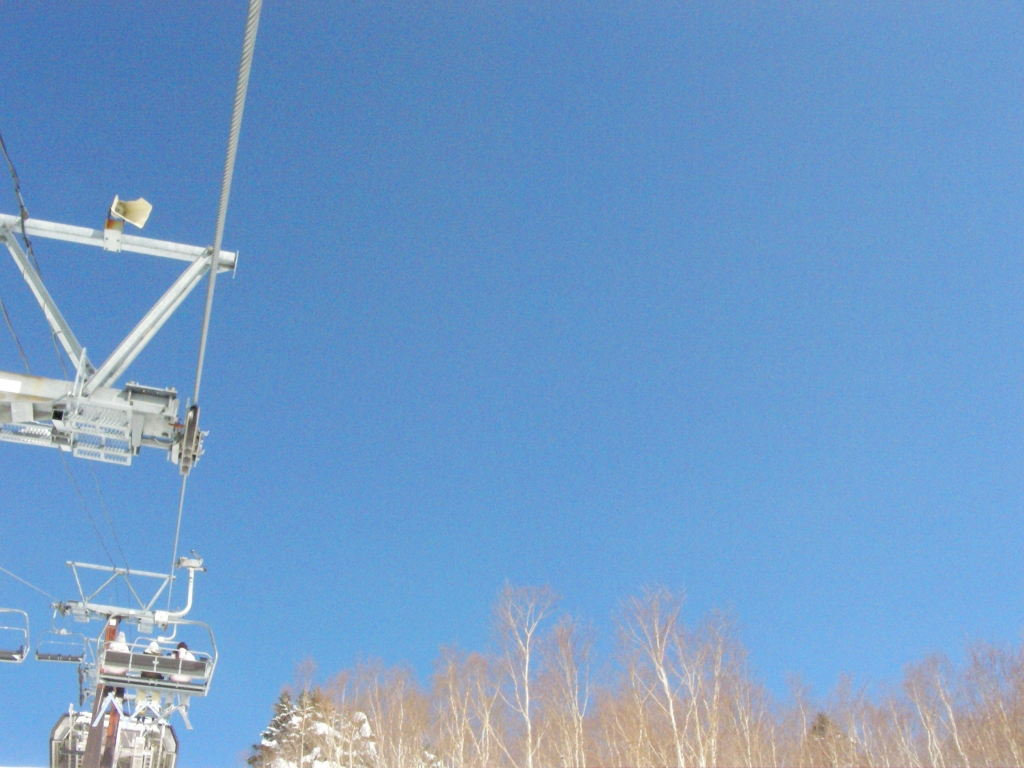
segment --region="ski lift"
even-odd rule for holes
[[[25,660],[30,643],[29,638],[29,619],[26,612],[16,609],[0,608],[0,662],[13,663],[20,663]]]
[[[90,644],[84,634],[73,632],[65,628],[54,628],[42,634],[35,650],[35,657],[36,661],[82,664],[86,659]]]
[[[113,688],[124,688],[170,695],[178,694],[201,697],[207,694],[217,662],[217,651],[211,628],[204,623],[182,620],[170,620],[167,625],[174,627],[169,636],[153,638],[143,635],[130,644],[104,643],[101,639],[97,644],[97,683]],[[199,629],[208,650],[189,647],[176,641],[178,629]]]

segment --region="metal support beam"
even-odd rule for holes
[[[116,381],[203,277],[212,262],[212,255],[207,251],[206,255],[192,263],[130,333],[86,382],[83,391],[86,396],[91,395],[97,388],[111,385]]]
[[[132,235],[124,234],[121,238],[121,251],[136,253],[191,262],[202,258],[208,254],[209,248],[175,243]],[[30,237],[40,237],[93,246],[102,248],[104,243],[103,230],[87,228],[29,218],[25,222],[25,233]],[[237,253],[221,250],[218,272],[233,271],[237,263]],[[15,231],[20,231],[22,224],[20,217],[0,213],[0,225]]]
[[[85,355],[83,348],[77,339],[43,283],[41,277],[20,246],[10,226],[0,223],[0,236],[3,240],[23,277],[35,296],[51,328],[58,338],[77,369],[83,369],[87,376],[94,370]]]
[[[120,250],[146,254],[189,262],[185,270],[99,368],[94,367],[14,234],[21,231],[32,237],[49,238],[104,248],[104,231],[12,216],[0,213],[0,237],[42,309],[49,324],[76,367],[75,383],[0,373],[0,440],[60,448],[80,457],[128,466],[142,445],[167,449],[169,458],[186,474],[202,452],[202,435],[193,419],[187,445],[182,445],[183,429],[177,421],[177,399],[174,390],[160,390],[129,383],[121,393],[111,388],[211,268],[218,264],[215,272],[234,270],[238,254],[209,247],[205,248],[125,235],[120,240]]]

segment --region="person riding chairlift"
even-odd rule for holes
[[[144,652],[145,655],[158,657],[161,656],[161,651],[158,643],[154,640],[151,640]],[[164,679],[162,675],[153,671],[145,670],[140,673],[142,678],[147,679],[160,680]]]
[[[129,647],[126,641],[126,634],[122,631],[117,634],[116,639],[107,643],[105,649],[108,652],[129,653]],[[127,672],[127,667],[104,665],[101,670],[104,674],[119,675],[125,675]]]
[[[179,642],[173,654],[174,658],[185,661],[195,661],[195,656],[189,651],[186,642]],[[172,674],[169,679],[173,682],[182,683],[191,683],[192,677],[188,675],[178,674]]]

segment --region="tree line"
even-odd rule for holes
[[[793,681],[787,701],[777,701],[750,669],[731,616],[714,611],[692,628],[681,620],[682,596],[666,590],[648,590],[622,603],[614,658],[598,667],[593,632],[587,623],[557,611],[557,596],[548,588],[505,586],[494,606],[495,643],[486,653],[442,648],[429,684],[422,686],[408,666],[389,667],[368,660],[317,685],[311,661],[300,665],[298,683],[286,688],[274,707],[273,717],[247,760],[253,768],[544,768],[766,766],[1024,766],[1024,647],[980,643],[969,648],[965,663],[958,668],[940,654],[908,666],[900,684],[873,696],[842,681],[824,702],[813,704],[806,688]]]

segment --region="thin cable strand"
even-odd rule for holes
[[[0,311],[2,311],[6,324],[15,342],[24,365],[27,374],[31,376],[31,369],[24,349],[17,334],[14,329],[7,310],[2,298],[0,298]]]
[[[26,586],[38,592],[56,603],[56,598],[38,587],[32,584],[3,567],[0,565],[0,571]]]
[[[28,216],[20,190],[20,180],[8,153],[2,134],[0,134],[0,147],[8,165],[13,182],[14,190],[19,206],[19,213],[22,223],[22,235],[25,240],[26,245],[30,247],[30,242],[26,236],[24,223]],[[7,326],[16,344],[27,374],[31,375],[28,359],[23,347],[16,333],[5,305],[0,297],[0,307]],[[32,254],[33,261],[36,259]]]
[[[99,542],[111,565],[116,568],[116,564],[111,555],[104,541],[92,515],[89,511],[84,497],[72,472],[63,454],[63,450],[58,449],[58,453],[67,474],[81,503],[82,507]]]
[[[38,264],[31,241],[26,232],[26,222],[29,217],[20,189],[20,180],[3,140],[2,134],[0,134],[0,147],[8,165],[13,182],[14,190],[19,206],[19,215],[21,222],[21,235],[26,247],[28,253],[33,264],[38,272],[39,268]]]
[[[180,530],[184,504],[187,479],[188,475],[183,475],[180,493],[177,519],[172,556],[171,565],[169,573],[167,605],[169,611],[171,607],[171,599],[174,582],[174,569],[178,551]]]
[[[58,344],[56,332],[51,331],[51,339],[53,343],[55,351],[58,357],[65,380],[68,380],[68,373],[62,352]]]
[[[116,532],[108,506],[102,493],[98,476],[91,461],[88,465],[93,478],[97,494],[112,536],[125,568],[128,569],[128,562]]]
[[[22,185],[12,162],[2,135],[0,135],[0,148],[2,148],[4,158],[7,162],[7,166],[10,170],[10,176],[14,183],[14,195],[17,199],[18,214],[22,220],[22,239],[25,243],[25,249],[28,254],[37,273],[42,277],[42,272],[39,267],[39,261],[36,257],[36,253],[25,227],[25,223],[29,217],[29,212],[25,204],[25,200],[22,196]],[[110,509],[106,504],[102,491],[99,486],[99,478],[90,462],[89,470],[92,474],[92,478],[96,486],[96,495],[99,499],[99,503],[106,518],[106,522],[110,527],[112,536],[126,568],[128,567],[128,560],[125,556],[124,550],[121,546],[121,541],[118,537],[118,532],[115,528]],[[111,561],[111,565],[115,565],[114,560],[102,539],[86,503],[83,495],[63,453],[61,453],[60,458],[74,486],[79,499],[99,542],[99,546],[103,548],[107,558]],[[32,374],[29,365],[29,359],[11,324],[7,309],[0,299],[0,307],[3,311],[4,318],[25,364],[26,373]],[[68,379],[68,368],[57,344],[56,332],[50,331],[50,338],[53,343],[53,349],[56,353],[63,376]],[[115,584],[118,599],[120,600],[120,592]]]

